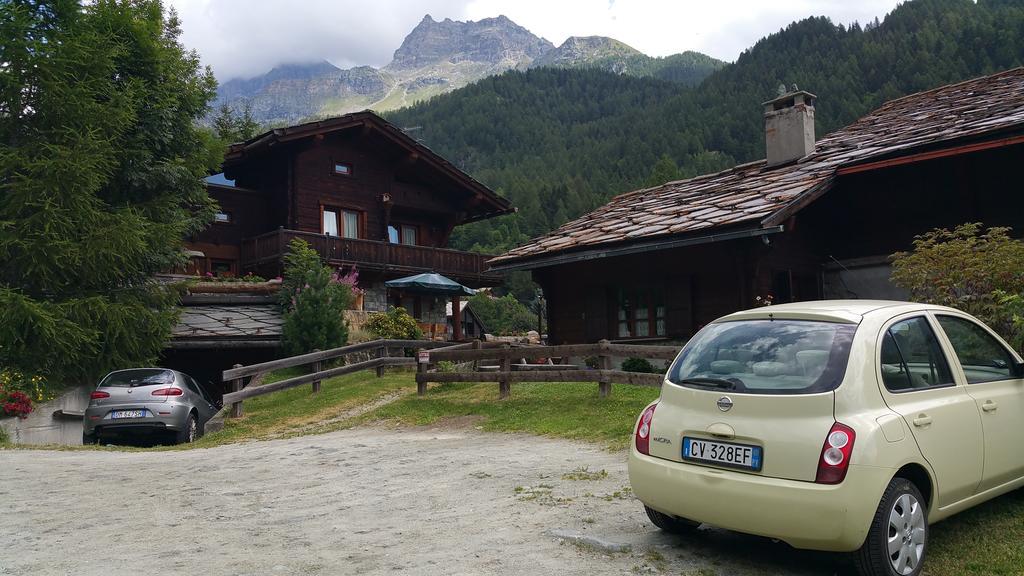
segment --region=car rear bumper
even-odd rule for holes
[[[838,552],[857,550],[864,541],[882,493],[895,471],[890,469],[851,465],[844,483],[836,485],[824,485],[807,482],[774,478],[671,461],[640,454],[633,446],[631,450],[628,469],[633,492],[647,506],[663,513],[709,524],[721,528],[783,540],[794,547]]]
[[[86,410],[83,421],[83,431],[87,434],[142,434],[166,431],[178,431],[183,428],[190,408],[186,405],[168,402],[136,405],[123,405],[91,407]],[[149,416],[142,418],[113,419],[110,414],[115,410],[130,410],[133,409],[147,409]]]

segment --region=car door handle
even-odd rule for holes
[[[986,412],[993,412],[998,408],[998,404],[995,402],[990,400],[985,402],[982,406],[982,410]]]
[[[918,427],[922,427],[930,425],[932,421],[931,417],[925,414],[922,414],[917,417],[913,419],[913,424]]]

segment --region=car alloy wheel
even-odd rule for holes
[[[928,545],[927,509],[920,491],[915,484],[904,478],[898,477],[892,479],[883,494],[863,545],[852,557],[860,576],[920,576]]]
[[[194,413],[189,413],[183,427],[177,432],[176,441],[178,443],[190,443],[195,441],[198,435],[198,422]]]
[[[925,546],[926,524],[924,511],[920,502],[911,493],[904,493],[896,499],[892,506],[889,514],[888,537],[887,541],[890,564],[896,573],[904,576],[912,573],[919,566],[923,556]]]

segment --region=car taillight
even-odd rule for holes
[[[98,399],[109,398],[110,394],[106,392],[102,391],[93,391],[90,396],[91,399]]]
[[[657,403],[647,408],[642,415],[638,424],[635,437],[635,442],[638,452],[647,455],[649,454],[649,448],[651,427],[651,423]]]
[[[168,388],[158,389],[153,391],[150,395],[157,396],[179,396],[183,394],[183,389],[170,387]]]
[[[829,432],[824,443],[819,460],[816,478],[815,482],[823,484],[837,484],[843,481],[847,472],[851,457],[855,438],[855,433],[853,429],[836,421]]]

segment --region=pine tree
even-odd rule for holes
[[[214,156],[193,123],[205,113],[216,87],[211,72],[200,67],[197,54],[185,51],[178,40],[180,32],[174,12],[165,16],[159,0],[97,0],[93,2],[11,0],[0,4],[0,121],[0,366],[59,380],[89,379],[107,370],[154,361],[175,322],[176,291],[151,282],[153,275],[183,262],[182,239],[212,221],[213,206],[201,182]]]

